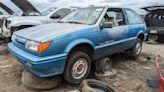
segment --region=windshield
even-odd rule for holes
[[[43,16],[45,16],[49,14],[58,8],[51,8],[42,12],[41,13],[40,15]]]
[[[69,23],[84,24],[86,24],[91,25],[96,23],[98,19],[101,14],[101,13],[103,10],[104,9],[99,7],[95,8],[97,7],[92,8],[94,7],[90,8],[79,9],[71,13],[62,19],[60,22]]]

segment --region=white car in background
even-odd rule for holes
[[[0,16],[0,32],[3,24],[3,19],[4,17],[8,17],[14,14],[14,11],[1,2],[0,3],[0,8],[2,9],[7,13],[9,14],[3,14],[5,13],[1,11],[2,14]]]
[[[10,39],[12,34],[12,33],[18,30],[34,26],[44,24],[55,22],[56,22],[67,15],[68,14],[72,12],[72,11],[76,9],[76,8],[65,7],[59,8],[54,7],[43,11],[40,13],[31,13],[31,16],[29,12],[29,16],[19,16],[8,18],[5,20],[4,20],[2,28],[2,32],[0,33],[6,40],[7,38]]]

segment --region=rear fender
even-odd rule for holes
[[[144,36],[144,42],[147,38],[148,34],[145,29],[145,33],[143,30],[140,30],[137,35],[137,37],[141,34],[145,35]]]

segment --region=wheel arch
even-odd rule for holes
[[[76,50],[79,50],[87,53],[87,55],[88,53],[92,60],[93,58],[94,60],[94,46],[92,42],[87,40],[83,40],[85,39],[81,40],[77,40],[72,42],[66,47],[65,52],[67,52],[69,57],[70,53]]]
[[[137,36],[137,38],[142,39],[140,40],[144,41],[145,37],[143,32],[139,32]]]

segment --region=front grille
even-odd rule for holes
[[[14,41],[12,42],[19,47],[24,48],[26,43],[26,39],[16,36]]]

